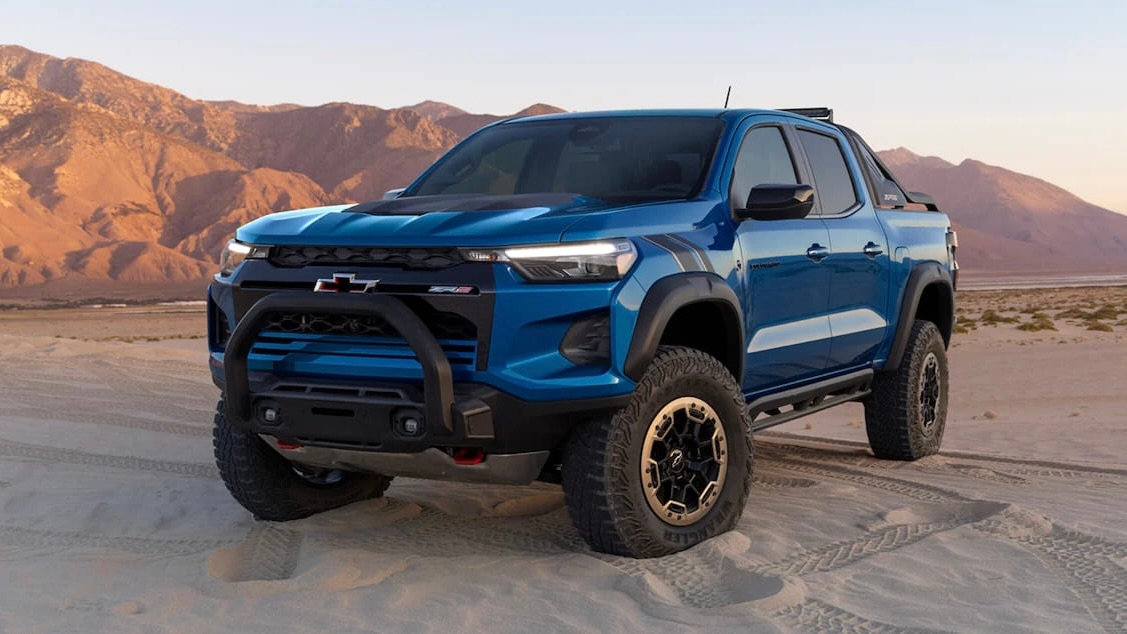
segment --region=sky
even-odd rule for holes
[[[902,147],[957,163],[968,157],[1042,178],[1102,206],[1127,214],[1127,35],[1127,1],[1111,0],[792,1],[786,2],[728,1],[614,0],[534,3],[499,0],[456,1],[230,0],[165,1],[0,0],[0,43],[18,44],[54,56],[84,58],[199,99],[315,105],[339,100],[391,108],[433,99],[473,112],[510,113],[540,101],[571,110],[664,107],[719,107],[730,84],[732,107],[833,106],[837,119],[860,132],[875,149]]]

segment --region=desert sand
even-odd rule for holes
[[[255,522],[226,492],[211,459],[210,420],[218,393],[207,378],[200,307],[144,307],[0,313],[0,631],[38,632],[367,631],[901,631],[1127,631],[1127,322],[1127,288],[960,294],[960,330],[951,349],[951,409],[942,454],[913,463],[878,462],[867,452],[861,407],[852,404],[758,434],[755,484],[738,530],[678,555],[643,562],[591,553],[570,526],[558,486],[492,487],[398,479],[385,497],[288,524]],[[1018,329],[1039,321],[1057,330]]]

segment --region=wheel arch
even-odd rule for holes
[[[744,329],[739,300],[732,288],[720,277],[712,273],[695,272],[677,274],[660,279],[650,287],[641,305],[624,366],[625,375],[636,381],[640,380],[656,354],[659,345],[678,345],[698,349],[715,357],[732,372],[738,383],[742,380],[744,357],[743,353]],[[700,328],[701,323],[707,324],[720,323],[718,327]]]
[[[949,345],[955,319],[954,311],[955,307],[954,290],[950,276],[938,262],[925,262],[915,266],[910,274],[900,306],[895,334],[889,356],[884,368],[885,371],[892,371],[898,368],[903,358],[912,328],[913,323],[917,320],[929,321],[935,324],[941,333],[945,346]]]

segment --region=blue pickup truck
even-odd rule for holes
[[[947,410],[947,350],[953,326],[957,243],[948,219],[925,194],[905,191],[865,141],[822,109],[784,111],[727,109],[577,113],[513,118],[487,126],[461,142],[405,188],[377,201],[271,214],[241,227],[221,257],[221,270],[208,290],[210,369],[223,395],[215,415],[213,446],[222,477],[233,497],[259,519],[287,521],[383,494],[394,476],[515,484],[538,480],[562,484],[570,515],[580,535],[597,551],[635,557],[659,556],[684,549],[734,527],[744,510],[753,468],[753,432],[843,403],[862,400],[871,448],[880,459],[913,460],[939,451]]]

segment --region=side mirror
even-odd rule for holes
[[[814,188],[807,184],[764,184],[752,188],[744,208],[735,210],[736,215],[740,218],[768,221],[766,220],[800,219],[806,217],[812,211],[814,200]]]
[[[385,192],[382,198],[384,200],[390,200],[398,198],[405,190],[407,188],[397,188]]]

